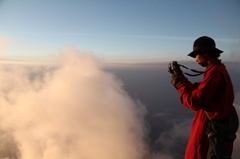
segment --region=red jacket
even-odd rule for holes
[[[212,119],[220,120],[224,120],[230,113],[234,99],[234,93],[232,83],[229,75],[227,71],[225,66],[220,62],[210,68],[205,72],[203,80],[201,82],[193,84],[184,77],[186,84],[181,84],[178,90],[182,104],[186,107],[191,110],[196,111],[194,118],[193,124],[192,125],[190,137],[187,148],[186,147],[185,159],[205,159],[207,154],[208,146],[208,141],[205,133],[207,125],[209,120],[203,110],[203,109],[207,111]],[[228,143],[227,145],[231,154],[232,151],[232,143]]]

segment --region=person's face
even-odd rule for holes
[[[198,62],[198,64],[204,67],[207,67],[208,63],[206,54],[199,54],[198,56],[197,54],[195,60],[196,58],[196,62]]]

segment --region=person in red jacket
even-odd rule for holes
[[[191,83],[183,74],[177,62],[176,61],[169,64],[169,71],[172,75],[172,80],[171,82],[175,87],[179,93],[181,102],[185,107],[195,112],[195,114],[191,129],[190,137],[188,143],[185,154],[185,159],[206,159],[209,145],[208,139],[206,133],[206,129],[208,125],[209,120],[204,112],[207,111],[211,119],[216,120],[220,122],[225,120],[229,116],[232,106],[234,99],[234,95],[233,86],[230,77],[226,68],[224,64],[219,59],[220,55],[223,51],[216,48],[215,42],[211,37],[204,36],[195,40],[193,47],[193,51],[187,55],[194,58],[195,58],[197,63],[202,66],[206,68],[204,72],[204,76],[202,81],[197,83]],[[229,142],[231,143],[226,143],[226,146],[230,156],[231,156],[233,147],[233,142]]]

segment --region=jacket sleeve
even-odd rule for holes
[[[184,79],[185,83],[185,86],[186,84],[189,88],[190,86],[192,90],[193,90],[197,89],[200,83],[201,82],[191,83],[188,79],[188,77],[187,79],[181,71],[180,76]]]
[[[194,85],[193,83],[192,85],[188,83],[180,85],[179,89],[178,87],[178,91],[180,94],[180,98],[183,105],[189,109],[192,110],[197,111],[195,110],[203,109],[207,106],[213,97],[217,90],[221,82],[220,81],[220,73],[214,73],[208,72],[210,73],[206,74],[202,82]]]

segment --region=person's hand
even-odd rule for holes
[[[174,87],[178,89],[179,85],[186,82],[184,80],[181,76],[177,75],[173,75],[172,78],[171,82],[174,86]]]
[[[177,62],[178,61],[171,61],[173,62],[169,63],[168,70],[168,72],[172,74],[173,75],[177,75],[181,73],[182,71],[180,68],[180,67]]]

